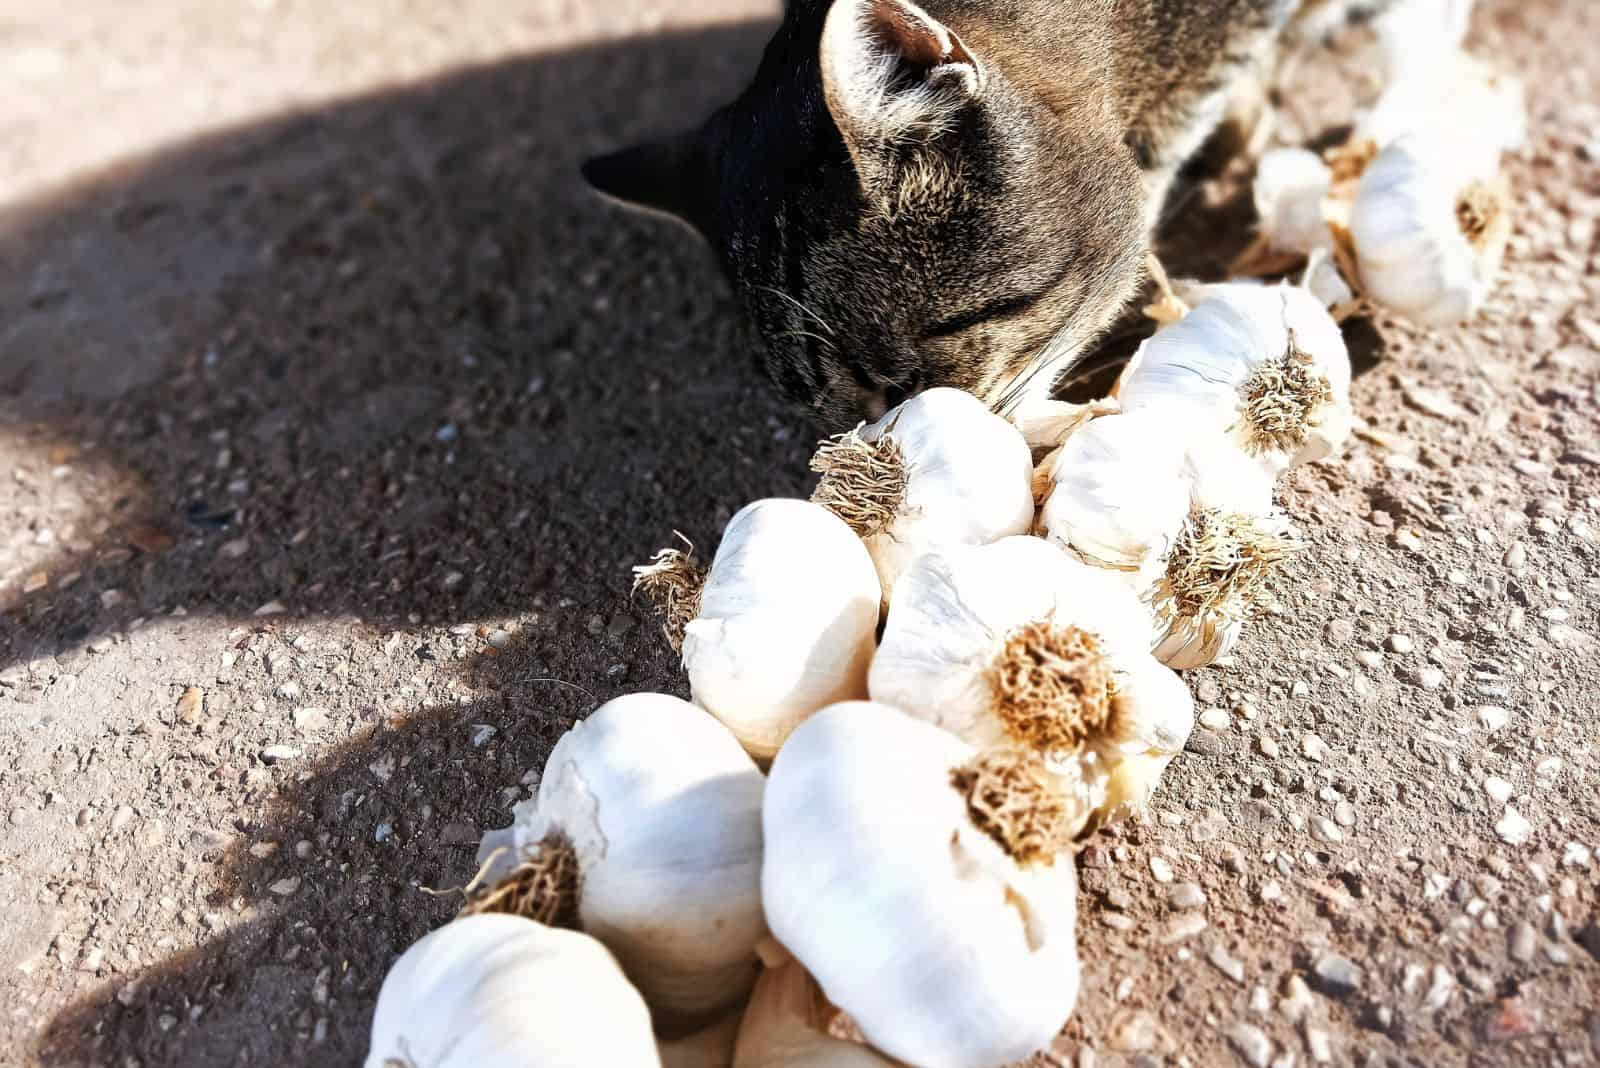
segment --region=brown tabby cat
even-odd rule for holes
[[[584,174],[606,194],[684,218],[711,241],[768,343],[763,368],[784,391],[833,426],[872,416],[923,387],[952,384],[998,405],[1043,390],[1110,324],[1140,285],[1150,231],[1177,171],[1287,44],[1388,6],[1393,0],[925,0],[792,0],[748,90],[693,131],[590,161]]]

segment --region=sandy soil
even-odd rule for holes
[[[0,1062],[52,1066],[358,1064],[383,969],[453,906],[421,891],[464,882],[480,832],[505,823],[559,731],[599,700],[639,687],[683,691],[673,659],[628,591],[628,567],[679,529],[705,545],[745,500],[806,491],[811,430],[773,400],[752,371],[753,343],[707,253],[662,224],[612,211],[584,193],[574,167],[589,152],[692,119],[746,75],[769,27],[766,5],[473,0],[469,3],[164,0],[146,5],[0,3],[0,831],[0,965],[12,1007],[0,1021]],[[1500,298],[1471,329],[1430,335],[1387,321],[1354,324],[1362,430],[1345,461],[1297,473],[1285,496],[1313,543],[1282,581],[1283,614],[1254,631],[1229,666],[1190,676],[1204,719],[1147,822],[1101,838],[1081,858],[1086,985],[1080,1012],[1043,1064],[1550,1065],[1600,1061],[1600,668],[1600,510],[1599,13],[1584,0],[1485,3],[1475,46],[1529,78],[1534,141],[1511,165],[1523,211]],[[1284,124],[1291,139],[1327,133],[1364,89],[1355,52],[1307,67]],[[1203,269],[1243,239],[1237,182],[1221,178],[1189,203],[1175,260]]]

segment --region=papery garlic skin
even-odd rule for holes
[[[517,916],[485,915],[461,918],[427,935],[401,955],[386,976],[376,1004],[365,1068],[593,1068],[659,1068],[649,1009],[603,945],[583,933],[548,928]]]
[[[1190,314],[1145,341],[1125,370],[1117,388],[1124,414],[1146,411],[1162,413],[1173,422],[1173,433],[1193,433],[1185,425],[1223,432],[1273,475],[1295,465],[1325,458],[1341,447],[1349,429],[1350,362],[1341,331],[1319,299],[1302,288],[1285,285],[1226,284],[1206,287]],[[1261,374],[1292,359],[1304,362],[1307,379],[1318,381],[1327,395],[1312,404],[1298,436],[1282,443],[1262,436],[1250,417],[1251,390]]]
[[[481,864],[503,849],[488,878],[496,882],[525,857],[537,856],[552,832],[571,842],[580,870],[578,911],[581,928],[607,945],[662,1020],[701,1020],[737,1002],[753,985],[757,969],[755,946],[766,934],[760,901],[762,774],[731,734],[704,711],[672,696],[646,693],[623,696],[604,705],[561,737],[547,762],[536,797],[515,807],[512,827],[485,836],[478,856]]]
[[[888,436],[897,445],[905,469],[905,487],[901,502],[884,528],[862,536],[876,566],[885,602],[891,597],[895,583],[910,561],[925,550],[951,545],[980,545],[1027,531],[1033,519],[1032,460],[1028,444],[1019,430],[966,391],[941,386],[916,395],[858,432],[866,442],[876,443]]]
[[[827,1032],[829,1007],[818,986],[798,961],[765,970],[756,985],[740,1028],[732,1068],[895,1068],[896,1063],[866,1046],[830,1036]]]
[[[1418,62],[1404,67],[1354,129],[1351,143],[1369,142],[1381,150],[1405,136],[1423,136],[1442,139],[1468,150],[1496,152],[1517,150],[1527,142],[1527,125],[1523,86],[1518,78],[1498,73],[1484,63],[1458,51],[1430,52],[1419,50]]]
[[[951,785],[952,770],[971,760],[975,751],[951,734],[877,703],[846,703],[821,712],[797,730],[773,763],[763,822],[767,842],[762,894],[773,933],[817,979],[828,999],[850,1014],[872,1047],[922,1068],[988,1068],[1022,1059],[1050,1042],[1068,1018],[1076,999],[1079,975],[1074,929],[1076,885],[1071,858],[1022,868],[969,818],[966,801]]]
[[[1477,248],[1463,230],[1458,205],[1476,187],[1498,201],[1504,197],[1497,187],[1497,153],[1451,139],[1428,136],[1401,137],[1380,152],[1363,175],[1352,210],[1350,228],[1355,244],[1364,293],[1394,312],[1423,325],[1442,326],[1466,321],[1479,311],[1492,292],[1504,245],[1505,220],[1495,219],[1496,233],[1485,233]],[[1502,214],[1510,205],[1498,202]]]
[[[1303,147],[1285,147],[1268,150],[1258,161],[1253,193],[1261,234],[1271,249],[1280,252],[1308,254],[1314,250],[1331,248],[1331,240],[1321,205],[1332,185],[1332,172],[1319,156]]]
[[[863,544],[842,520],[818,505],[799,500],[767,499],[746,506],[729,521],[705,582],[698,615],[686,625],[682,655],[694,700],[726,724],[749,752],[762,760],[774,754],[792,729],[814,711],[836,701],[862,697],[880,611],[881,593],[875,565]]]
[[[1399,0],[1374,21],[1386,83],[1392,83],[1413,71],[1427,72],[1452,61],[1459,50],[1469,27],[1475,0]]]
[[[1141,715],[1129,718],[1130,734],[1115,743],[1117,754],[1107,762],[1109,774],[1102,805],[1104,823],[1116,822],[1144,809],[1152,801],[1167,765],[1185,748],[1195,720],[1193,698],[1183,680],[1154,656],[1132,664],[1119,681],[1121,697],[1141,710]]]
[[[1083,562],[1125,573],[1138,589],[1146,585],[1147,572],[1160,562],[1189,509],[1189,485],[1184,473],[1184,435],[1175,432],[1171,421],[1158,413],[1113,414],[1094,420],[1068,438],[1054,464],[1052,484],[1039,514],[1039,526],[1045,538]]]

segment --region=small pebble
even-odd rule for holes
[[[1313,973],[1319,986],[1324,992],[1334,996],[1346,996],[1360,989],[1363,977],[1362,969],[1344,956],[1330,952],[1325,952],[1314,962]]]
[[[1512,796],[1514,791],[1513,784],[1506,780],[1497,776],[1489,775],[1483,781],[1483,790],[1495,803],[1504,805]]]
[[[1340,827],[1348,829],[1354,827],[1357,821],[1357,814],[1354,805],[1347,801],[1341,801],[1336,804],[1334,812],[1334,820]]]
[[[272,764],[292,760],[300,755],[300,750],[294,747],[280,744],[267,747],[261,751],[260,756],[265,763]]]
[[[1328,753],[1328,747],[1325,741],[1318,735],[1313,733],[1305,735],[1302,741],[1302,749],[1306,757],[1317,762],[1322,762],[1326,760]]]
[[[1207,729],[1215,731],[1225,731],[1231,726],[1231,718],[1224,710],[1214,707],[1210,707],[1202,711],[1199,717],[1200,724]]]
[[[1344,840],[1344,833],[1338,825],[1325,817],[1318,815],[1311,818],[1311,825],[1313,837],[1322,842],[1336,845]]]
[[[1533,927],[1524,921],[1509,928],[1507,935],[1507,952],[1511,959],[1520,963],[1526,963],[1532,960],[1537,948],[1537,936]]]
[[[1159,855],[1153,855],[1149,861],[1149,868],[1156,881],[1162,883],[1171,883],[1174,878],[1174,872],[1169,862]]]
[[[1108,1043],[1114,1050],[1133,1053],[1149,1050],[1157,1045],[1160,1035],[1159,1026],[1154,1016],[1146,1012],[1123,1012],[1113,1019],[1108,1033]]]
[[[293,894],[298,890],[301,880],[297,877],[288,877],[272,883],[269,888],[271,893],[278,896],[288,896]]]
[[[1293,1023],[1305,1017],[1315,1004],[1309,987],[1299,975],[1291,974],[1284,983],[1284,995],[1278,1004],[1278,1012]]]
[[[1515,808],[1507,805],[1501,819],[1495,826],[1496,834],[1509,845],[1520,845],[1526,843],[1531,836],[1533,826]]]
[[[1507,709],[1498,706],[1487,705],[1478,707],[1477,714],[1479,725],[1484,729],[1492,733],[1503,729],[1509,721],[1509,713]]]
[[[1183,910],[1199,908],[1205,905],[1207,899],[1202,889],[1198,884],[1191,882],[1182,882],[1173,886],[1168,896],[1169,905],[1174,909]]]
[[[1429,666],[1419,669],[1416,676],[1418,685],[1427,690],[1435,690],[1441,687],[1445,680],[1445,673],[1438,668]]]
[[[1168,922],[1162,939],[1163,943],[1169,944],[1181,941],[1200,933],[1207,928],[1208,922],[1202,913],[1192,911],[1178,914]]]
[[[1408,635],[1397,633],[1390,636],[1386,644],[1390,651],[1400,654],[1408,654],[1414,651],[1414,642]]]
[[[1243,984],[1245,977],[1245,968],[1244,963],[1232,956],[1220,945],[1215,945],[1208,951],[1207,959],[1215,968],[1237,984]]]
[[[1315,1063],[1324,1064],[1332,1062],[1333,1056],[1330,1037],[1327,1031],[1319,1027],[1314,1026],[1308,1021],[1304,1028],[1304,1033],[1306,1044],[1310,1057]]]
[[[1228,1031],[1229,1042],[1244,1061],[1255,1068],[1267,1068],[1272,1054],[1272,1043],[1261,1029],[1252,1025],[1241,1021],[1234,1024]]]
[[[1275,759],[1280,757],[1281,751],[1278,742],[1268,735],[1261,735],[1258,740],[1258,747],[1261,753],[1269,758]]]

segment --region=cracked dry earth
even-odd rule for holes
[[[421,890],[464,883],[480,832],[505,823],[560,731],[600,700],[635,688],[684,689],[672,657],[628,593],[628,568],[680,528],[703,546],[746,500],[805,492],[812,431],[772,399],[750,369],[751,339],[708,255],[660,224],[614,212],[583,193],[574,166],[586,153],[683,122],[739,85],[771,25],[767,5],[464,0],[443,10],[420,0],[0,3],[0,674],[0,964],[10,1008],[0,1021],[0,1063],[51,1066],[359,1064],[373,998],[389,961],[454,908]],[[1383,318],[1351,324],[1360,429],[1344,460],[1296,472],[1284,495],[1311,544],[1278,583],[1283,611],[1254,628],[1228,665],[1190,674],[1202,720],[1146,821],[1097,838],[1080,859],[1085,986],[1079,1013],[1040,1065],[1562,1065],[1600,1062],[1600,617],[1600,283],[1595,272],[1600,203],[1599,11],[1584,0],[1485,0],[1472,46],[1528,79],[1533,139],[1510,163],[1520,214],[1500,295],[1470,328],[1429,334]],[[1281,135],[1296,142],[1335,131],[1371,86],[1362,39],[1302,67],[1281,110]],[[1212,173],[1182,213],[1171,263],[1213,271],[1248,235],[1238,172]]]

